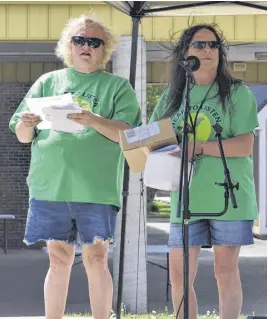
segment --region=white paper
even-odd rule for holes
[[[55,96],[38,98],[26,98],[26,102],[28,107],[29,107],[30,111],[36,115],[42,116],[43,114],[43,108],[45,107],[66,105],[74,103],[72,97],[71,93],[67,93],[67,94]]]
[[[51,129],[59,131],[68,132],[75,132],[80,131],[84,129],[84,126],[73,121],[67,118],[67,115],[71,113],[82,113],[82,109],[75,109],[71,104],[70,107],[66,106],[62,107],[63,108],[57,107],[48,107],[43,109],[43,110],[46,115],[48,120],[51,121]]]
[[[152,152],[150,153],[166,153],[171,154],[169,153],[177,152],[181,150],[179,146],[175,144],[171,145],[155,150]]]
[[[30,111],[34,114],[39,116],[42,118],[42,122],[38,124],[37,129],[51,129],[59,131],[68,132],[75,132],[83,130],[84,126],[73,121],[67,118],[67,115],[71,113],[83,113],[78,103],[74,102],[70,93],[62,95],[49,97],[37,98],[27,98],[26,101]]]

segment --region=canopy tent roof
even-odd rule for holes
[[[130,16],[138,16],[142,17],[158,15],[159,16],[166,16],[170,15],[175,16],[185,16],[193,14],[196,15],[233,15],[240,14],[238,15],[249,14],[263,14],[263,10],[267,10],[267,1],[107,1],[108,4]]]

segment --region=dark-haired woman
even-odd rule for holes
[[[217,123],[222,127],[222,134],[224,151],[231,174],[233,183],[239,182],[239,190],[235,190],[238,208],[234,210],[230,202],[227,213],[221,217],[191,218],[189,229],[189,261],[190,265],[189,278],[189,319],[197,319],[197,302],[193,284],[196,276],[200,249],[202,245],[212,245],[214,250],[214,267],[219,295],[219,310],[221,319],[238,319],[242,305],[242,291],[238,263],[240,246],[253,244],[253,234],[252,230],[253,222],[257,215],[257,207],[253,175],[253,167],[252,154],[254,139],[254,131],[258,125],[256,102],[251,90],[240,81],[235,79],[229,74],[226,59],[226,46],[221,35],[213,25],[198,25],[186,29],[182,34],[173,52],[173,66],[170,86],[161,97],[150,120],[152,122],[165,117],[170,117],[177,135],[181,137],[183,122],[183,109],[184,91],[186,82],[184,69],[179,65],[179,61],[184,59],[188,56],[197,56],[202,64],[199,69],[193,73],[194,83],[190,91],[190,109],[189,124],[193,129],[193,133],[189,137],[189,159],[193,156],[194,135],[195,139],[194,158],[196,167],[190,187],[190,211],[196,213],[209,213],[222,212],[224,205],[224,189],[214,184],[224,181],[224,174],[218,146],[212,126]],[[183,243],[181,219],[176,218],[178,192],[171,192],[171,218],[169,239],[170,257],[170,278],[172,286],[172,295],[174,311],[178,311],[183,295]],[[183,318],[183,305],[179,313],[179,318]]]

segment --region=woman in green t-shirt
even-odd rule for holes
[[[89,15],[71,19],[64,29],[57,46],[57,55],[67,67],[63,69],[43,74],[33,85],[10,120],[10,127],[21,143],[31,143],[31,162],[27,180],[30,198],[24,241],[28,246],[40,241],[46,241],[50,263],[45,282],[44,292],[46,319],[63,318],[70,276],[75,255],[76,244],[81,246],[83,261],[88,279],[92,314],[94,318],[108,318],[111,310],[113,289],[112,280],[108,266],[109,245],[113,239],[117,214],[121,204],[121,195],[124,158],[119,145],[119,131],[140,125],[141,119],[140,108],[133,88],[126,79],[103,70],[116,46],[116,37],[111,29],[93,15]],[[80,114],[69,110],[68,119],[52,119],[51,127],[41,120],[36,112],[36,98],[40,98],[64,95],[68,93],[77,104]],[[80,129],[74,132],[69,130],[68,124],[78,123]],[[58,125],[64,120],[65,130],[53,127],[53,122]],[[31,113],[26,98],[32,98],[34,106]]]
[[[224,210],[224,189],[214,184],[224,182],[224,174],[220,152],[213,127],[216,123],[222,127],[223,146],[229,170],[234,184],[239,183],[239,190],[234,190],[237,202],[239,208],[234,209],[230,201],[227,212],[222,217],[191,217],[189,227],[189,319],[197,319],[197,303],[193,284],[196,276],[200,247],[207,245],[212,245],[214,249],[215,271],[219,294],[219,306],[221,319],[238,319],[242,305],[242,292],[238,264],[239,252],[242,245],[253,244],[253,221],[257,216],[257,207],[253,175],[253,167],[252,154],[254,139],[254,130],[258,126],[256,101],[252,93],[240,80],[235,79],[228,73],[226,54],[226,47],[222,35],[214,25],[205,25],[192,26],[184,31],[173,51],[173,63],[170,86],[162,95],[155,109],[150,122],[166,117],[170,117],[177,135],[181,139],[183,124],[183,112],[184,92],[186,80],[185,71],[178,62],[189,56],[196,56],[200,61],[200,68],[193,75],[194,83],[190,89],[190,113],[188,123],[193,132],[189,136],[189,159],[194,158],[196,166],[190,187],[190,212],[195,213],[218,213]],[[183,242],[181,218],[177,218],[178,192],[171,192],[171,219],[169,240],[170,256],[170,278],[172,286],[172,294],[174,310],[178,312],[183,293]],[[179,312],[179,318],[183,318],[183,306]]]

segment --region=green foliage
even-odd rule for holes
[[[163,85],[156,85],[148,84],[147,87],[147,118],[149,122],[149,120],[158,101],[161,95],[164,91],[166,87]]]
[[[152,209],[149,211],[148,209],[148,216],[151,217],[168,218],[170,217],[170,206],[171,205],[167,204],[161,202],[155,201],[152,204]]]
[[[164,91],[165,90],[165,86],[155,85],[148,84],[147,87],[147,121],[148,123],[152,115],[154,109],[161,95]],[[154,189],[147,187],[147,207],[149,213],[153,210],[153,202],[156,191],[156,189]]]
[[[140,315],[132,314],[126,314],[122,313],[121,319],[175,319],[175,314],[168,314],[168,311],[166,306],[165,313],[157,313],[153,310],[151,314]],[[208,310],[207,315],[200,315],[199,314],[198,319],[220,319],[219,314],[218,316],[214,310],[211,314]],[[70,317],[78,318],[82,317],[90,319],[94,319],[93,318],[91,314],[81,314],[77,313],[79,314],[67,314],[63,317],[67,318]],[[110,319],[116,319],[116,316],[114,312],[110,317]],[[242,315],[241,314],[240,319],[246,319],[246,316]]]
[[[153,211],[153,201],[156,193],[156,189],[151,189],[153,188],[146,187],[147,195],[147,211],[149,212]]]
[[[170,212],[170,205],[162,202],[155,201],[153,204],[154,209],[156,209],[153,211],[162,212]]]

